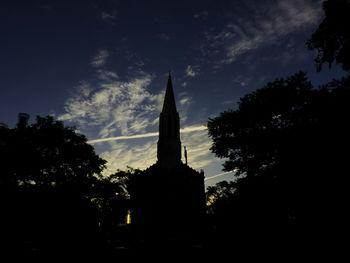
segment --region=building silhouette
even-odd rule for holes
[[[187,153],[185,152],[186,161],[184,164],[181,160],[180,121],[176,106],[173,89],[171,75],[169,74],[163,107],[160,114],[159,123],[159,139],[157,145],[157,162],[145,170],[131,182],[131,199],[133,203],[132,220],[133,225],[148,238],[152,238],[164,240],[178,240],[187,241],[198,239],[202,230],[205,200],[204,193],[204,171],[198,172],[187,165]]]

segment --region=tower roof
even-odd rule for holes
[[[167,85],[164,102],[162,112],[176,112],[176,106],[173,89],[171,75],[169,71],[169,73]]]
[[[165,167],[171,168],[177,166],[181,161],[181,151],[180,130],[180,126],[179,115],[176,109],[176,105],[174,95],[171,76],[169,71],[169,75],[165,95],[163,107],[159,120],[159,136],[157,153],[158,161]]]

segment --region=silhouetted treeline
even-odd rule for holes
[[[2,123],[0,127],[0,158],[1,164],[0,177],[1,241],[5,246],[16,254],[25,254],[62,253],[83,251],[88,252],[96,251],[101,246],[107,246],[107,241],[118,224],[124,223],[128,207],[128,195],[126,188],[125,172],[119,171],[107,178],[102,177],[101,173],[104,168],[106,161],[96,155],[92,146],[87,143],[87,139],[82,135],[75,132],[74,128],[64,126],[61,121],[57,121],[50,117],[37,117],[36,122],[32,124],[28,123],[29,115],[21,113],[16,128],[11,129]]]
[[[263,88],[246,95],[240,99],[237,110],[230,110],[223,112],[219,116],[208,120],[209,134],[213,140],[212,150],[219,158],[225,158],[224,171],[234,171],[238,177],[235,182],[221,182],[207,190],[207,199],[209,206],[208,225],[211,229],[212,239],[221,240],[216,247],[229,245],[254,249],[259,247],[277,251],[289,250],[292,254],[298,251],[307,251],[314,247],[319,251],[323,249],[330,249],[341,237],[346,225],[345,215],[349,197],[346,185],[348,173],[347,163],[349,155],[347,151],[350,145],[349,135],[350,93],[350,79],[348,75],[339,80],[335,80],[316,89],[302,71],[285,79],[281,78],[269,83]],[[349,19],[350,2],[346,0],[330,0],[323,3],[326,17],[307,43],[308,48],[319,51],[315,60],[316,70],[320,71],[324,63],[331,65],[334,61],[348,72],[350,59],[350,38],[347,26]]]
[[[350,23],[350,2],[347,0],[329,0],[323,2],[322,6],[325,14],[325,17],[317,29],[312,35],[310,39],[307,41],[307,45],[310,50],[317,50],[317,56],[315,60],[317,71],[321,71],[323,63],[327,63],[331,67],[332,63],[335,62],[341,65],[344,70],[349,71],[350,69],[350,31],[348,27]]]
[[[223,166],[226,171],[234,171],[242,178],[232,185],[219,184],[208,191],[209,198],[216,192],[220,193],[219,201],[213,203],[211,210],[218,219],[217,226],[226,235],[229,228],[240,240],[252,235],[255,241],[261,242],[268,236],[276,241],[288,239],[301,243],[309,239],[314,241],[334,230],[336,221],[341,219],[345,211],[347,191],[345,187],[347,174],[347,162],[350,130],[348,123],[350,108],[350,78],[345,78],[314,90],[305,73],[300,72],[286,79],[279,79],[241,98],[238,109],[224,112],[208,122],[209,133],[213,140],[212,150],[217,156],[227,158]]]

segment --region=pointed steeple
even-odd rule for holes
[[[169,71],[169,73],[167,85],[164,102],[162,112],[176,112],[176,107],[174,95],[173,89],[171,75]]]
[[[157,153],[158,161],[160,164],[166,167],[173,167],[177,165],[181,160],[181,154],[180,127],[179,115],[177,111],[170,72],[169,73],[167,85],[164,101],[163,108],[159,120],[159,136]]]

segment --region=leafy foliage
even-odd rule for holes
[[[224,165],[224,170],[229,171],[235,171],[237,175],[246,174],[253,174],[271,168],[276,162],[278,158],[278,151],[285,143],[287,130],[293,130],[296,126],[305,124],[311,117],[308,113],[308,107],[311,98],[316,91],[312,90],[312,85],[307,79],[305,73],[300,72],[286,79],[278,79],[273,82],[269,83],[262,89],[257,90],[241,98],[239,104],[239,108],[235,111],[231,110],[221,113],[219,117],[213,119],[209,119],[208,125],[209,133],[213,140],[213,144],[211,150],[219,157],[224,158],[228,158]]]
[[[216,214],[220,213],[221,208],[222,209],[226,210],[227,206],[229,205],[232,198],[234,198],[234,194],[236,189],[236,182],[220,181],[222,182],[218,182],[215,186],[210,186],[207,188],[206,195],[206,203],[208,208],[208,212],[212,214]]]
[[[28,124],[29,115],[20,113],[17,125],[13,130],[1,123],[0,127],[0,156],[1,162],[0,189],[1,211],[3,216],[0,221],[2,237],[16,251],[36,250],[48,252],[62,251],[67,252],[72,248],[76,254],[81,249],[95,251],[99,238],[107,233],[111,234],[117,225],[125,222],[125,215],[130,205],[129,201],[128,184],[129,176],[137,171],[130,168],[126,171],[119,171],[109,177],[102,177],[101,173],[105,167],[106,161],[102,159],[96,154],[84,135],[76,133],[74,128],[64,126],[63,122],[55,120],[50,116],[36,118],[36,123]]]
[[[58,187],[72,185],[70,186],[78,187],[82,194],[88,194],[93,183],[100,174],[104,168],[106,161],[96,155],[92,146],[88,144],[85,136],[76,133],[73,128],[65,127],[61,121],[55,121],[51,116],[43,117],[37,116],[36,123],[29,125],[21,119],[15,129],[2,128],[1,141],[1,155],[4,165],[1,180],[11,181],[14,186],[19,186],[23,187],[27,186]]]
[[[302,71],[285,79],[278,79],[268,84],[263,88],[246,95],[241,99],[237,111],[229,110],[208,121],[209,134],[213,140],[212,150],[218,157],[227,158],[224,164],[225,171],[232,171],[241,176],[230,188],[226,183],[209,189],[210,195],[217,197],[210,209],[216,211],[217,229],[225,225],[227,229],[221,229],[222,233],[239,224],[240,237],[250,234],[257,235],[266,235],[265,230],[276,236],[284,232],[283,238],[296,238],[309,233],[314,240],[319,234],[317,230],[319,226],[329,224],[335,218],[340,218],[344,207],[346,178],[345,174],[347,162],[343,153],[349,146],[348,135],[350,131],[346,121],[349,115],[350,84],[348,78],[332,82],[315,90]],[[329,231],[330,227],[323,230]],[[221,193],[231,193],[226,195]]]
[[[324,19],[308,41],[307,42],[307,47],[311,50],[317,50],[318,54],[315,60],[317,71],[321,71],[323,63],[328,63],[329,68],[334,61],[339,64],[341,64],[343,69],[349,71],[350,69],[350,34],[348,26],[350,23],[350,19],[349,15],[350,11],[350,0],[329,0],[324,2],[323,3],[323,8],[325,15]]]

